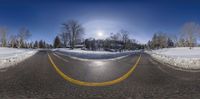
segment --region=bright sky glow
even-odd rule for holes
[[[104,36],[103,35],[103,32],[99,31],[98,33],[97,31],[97,36],[100,37]]]

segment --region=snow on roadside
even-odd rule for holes
[[[111,59],[111,60],[123,58],[136,52],[138,51],[130,51],[120,52],[116,52],[100,51],[89,51],[77,49],[72,50],[64,48],[60,48],[53,51],[60,53],[58,52],[60,52],[65,55],[68,56],[70,56],[72,58],[82,60],[98,59]]]
[[[36,50],[28,49],[23,49],[7,48],[0,48],[0,69],[5,68],[18,63],[28,58],[33,55],[37,52]]]
[[[191,50],[187,47],[181,47],[177,48],[166,48],[157,50],[149,51],[145,51],[149,54],[155,59],[161,62],[166,63],[178,68],[187,69],[193,70],[200,69],[200,48],[198,47],[192,48]]]

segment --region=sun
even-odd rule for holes
[[[104,36],[103,35],[103,32],[99,32],[101,31],[97,32],[97,36],[100,37]]]

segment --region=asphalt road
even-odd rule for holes
[[[119,60],[99,61],[81,61],[69,58],[69,57],[58,54],[54,55],[52,52],[43,50],[39,52],[33,56],[22,62],[16,65],[6,69],[0,70],[0,99],[23,99],[32,98],[30,99],[41,98],[74,99],[200,99],[200,72],[188,72],[180,71],[170,68],[166,65],[164,65],[155,61],[148,55],[144,53],[137,53],[125,58]],[[120,77],[127,73],[134,65],[141,54],[141,58],[139,63],[130,76],[126,79],[118,83],[108,86],[95,87],[85,86],[81,86],[70,82],[62,78],[56,71],[52,65],[48,57],[48,53],[58,68],[65,74],[75,79],[80,81],[91,82],[102,82],[111,81]]]

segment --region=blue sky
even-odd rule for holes
[[[124,0],[89,0],[71,0],[67,1],[63,0],[0,0],[0,25],[8,28],[10,34],[19,32],[19,28],[26,26],[31,32],[33,36],[29,39],[33,41],[42,39],[52,44],[54,38],[61,30],[61,24],[66,21],[72,19],[78,20],[82,24],[85,29],[85,38],[92,37],[97,37],[97,32],[103,32],[105,38],[111,32],[115,33],[121,29],[129,30],[131,37],[137,39],[140,43],[145,43],[152,37],[153,33],[160,31],[166,32],[170,35],[178,35],[182,25],[186,22],[194,21],[198,23],[200,22],[200,12],[199,14],[200,6],[199,6],[200,2],[188,0],[189,1],[177,0],[169,0],[163,1],[151,0],[147,1],[143,0],[138,1]]]

